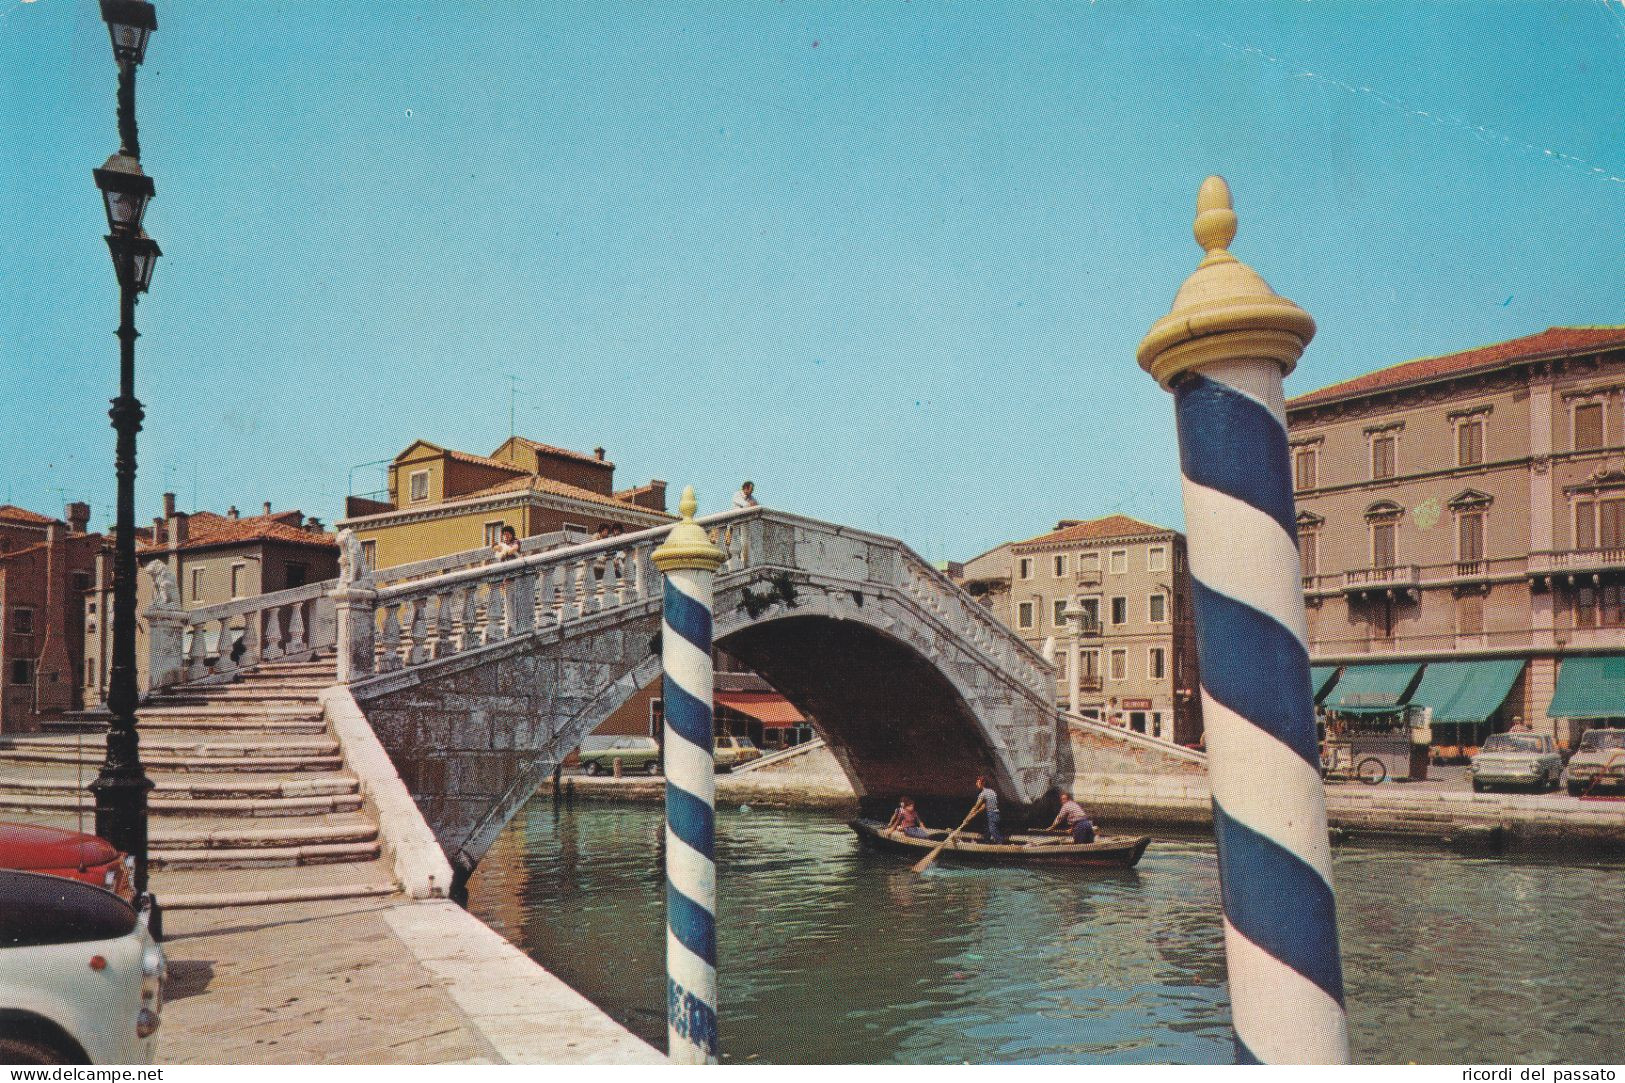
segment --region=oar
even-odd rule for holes
[[[957,836],[983,808],[983,804],[979,799],[963,822],[956,828],[934,849],[912,867],[912,872],[923,873],[932,865],[944,848],[950,844]]]

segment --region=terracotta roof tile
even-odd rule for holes
[[[1293,398],[1286,403],[1288,409],[1429,381],[1514,361],[1581,353],[1612,346],[1625,346],[1625,326],[1606,327],[1553,327],[1536,334],[1452,354],[1409,361],[1382,369]]]
[[[536,475],[530,475],[497,484],[456,498],[460,500],[475,499],[510,492],[537,491],[625,510],[634,510],[651,514],[671,516],[612,497]]]
[[[0,552],[0,561],[4,561],[27,554],[44,551],[49,548],[49,543],[41,542],[26,547]]]
[[[446,454],[453,459],[478,465],[491,467],[514,473],[528,473],[524,468],[511,463],[489,457],[451,449],[445,449]]]
[[[42,525],[46,525],[56,521],[51,517],[9,504],[0,504],[0,520]]]
[[[613,468],[613,464],[605,460],[600,459],[593,455],[545,444],[523,437],[514,437],[515,441],[534,450],[577,460],[595,465]]]
[[[336,536],[325,533],[313,533],[283,520],[291,513],[283,512],[267,516],[263,515],[232,520],[206,513],[193,516],[189,525],[187,541],[178,547],[182,551],[208,547],[266,541],[313,546],[337,547]],[[143,551],[152,552],[168,551],[167,543],[147,544],[140,546]],[[213,521],[201,524],[197,521],[205,514]]]
[[[1119,513],[1091,520],[1075,522],[1056,530],[1013,544],[1024,545],[1095,540],[1159,533],[1175,533],[1170,528],[1160,527]]]

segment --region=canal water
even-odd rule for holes
[[[723,811],[718,818],[722,1045],[733,1063],[1227,1063],[1232,1061],[1214,847],[1202,837],[1158,838],[1135,870],[1104,872],[938,866],[917,876],[904,859],[863,851],[843,821],[817,812]],[[1356,1062],[1625,1062],[1625,866],[1457,855],[1421,849],[1344,845],[1335,857],[1353,1052]],[[588,803],[560,808],[539,797],[518,815],[471,880],[469,909],[640,1036],[664,1049],[663,821],[660,807]]]

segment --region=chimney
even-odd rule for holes
[[[650,492],[649,505],[651,509],[663,512],[667,511],[666,495],[667,483],[659,479],[651,479],[649,486]]]
[[[165,492],[162,497],[163,503],[163,513],[165,520],[174,516],[176,512],[176,495],[172,492]]]
[[[265,501],[263,505],[263,514],[268,517],[272,512],[272,503],[269,501]]]
[[[90,506],[83,502],[73,502],[66,505],[65,516],[71,532],[81,534],[87,533],[91,511]]]
[[[164,542],[166,537],[165,530],[165,520],[161,517],[155,517],[153,521],[152,540],[153,544],[158,544]]]
[[[168,521],[168,531],[171,548],[176,548],[186,543],[189,536],[189,513],[175,512]]]
[[[606,455],[606,449],[600,446],[594,449],[594,457],[600,462],[605,461]]]
[[[226,519],[236,521],[239,517],[239,512],[235,505],[228,507]]]
[[[319,518],[315,517],[308,517],[305,524],[308,532],[315,534],[321,534],[323,531],[323,525]]]

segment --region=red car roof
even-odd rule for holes
[[[110,843],[98,836],[42,826],[8,823],[0,823],[0,868],[19,870],[60,869],[99,865],[118,860],[118,852]]]

